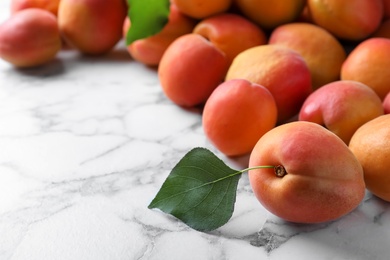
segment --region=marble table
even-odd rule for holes
[[[174,218],[159,211],[147,208],[172,168],[187,151],[196,146],[209,148],[232,167],[245,168],[248,158],[230,159],[217,152],[204,135],[199,111],[185,110],[174,105],[165,97],[160,87],[156,71],[131,60],[121,41],[113,51],[103,57],[86,57],[73,50],[62,50],[56,60],[42,67],[22,70],[16,69],[4,61],[0,61],[0,259],[24,260],[101,259],[238,259],[318,259],[390,259],[390,204],[373,197],[369,192],[356,210],[334,222],[312,225],[300,225],[285,222],[266,211],[254,197],[245,173],[239,181],[235,212],[227,224],[212,232],[200,232],[193,230]],[[0,2],[0,22],[7,18],[9,0]]]

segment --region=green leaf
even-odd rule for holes
[[[163,184],[160,190],[148,207],[151,208],[158,208],[164,212],[172,215],[179,219],[194,229],[201,231],[208,231],[213,230],[227,223],[233,213],[238,182],[242,172],[232,169],[210,151],[204,148],[194,148],[183,157],[173,169]]]
[[[168,17],[170,12],[170,0],[127,0],[129,8],[128,11],[128,15],[131,21],[131,25],[129,30],[126,35],[126,44],[129,45],[136,40],[145,38],[153,35],[161,31],[168,21]]]

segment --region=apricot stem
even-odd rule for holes
[[[282,177],[286,175],[287,173],[287,172],[283,166],[282,165],[278,165],[274,167],[275,175],[278,177]]]

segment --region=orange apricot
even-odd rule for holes
[[[270,34],[269,44],[275,44],[284,46],[292,49],[298,52],[304,59],[309,68],[311,73],[313,89],[316,89],[326,84],[339,79],[341,66],[345,60],[347,55],[341,43],[334,36],[324,29],[316,25],[307,23],[300,23],[291,23],[279,26]]]
[[[181,12],[193,18],[198,19],[203,19],[211,16],[217,14],[226,12],[230,8],[232,4],[232,0],[176,0],[172,0],[171,2],[176,5]]]
[[[341,69],[341,79],[346,80],[353,80],[361,82],[372,88],[382,100],[389,91],[390,93],[390,78],[385,75],[390,75],[390,61],[389,57],[390,49],[390,39],[382,38],[370,38],[365,40],[355,47],[344,62]]]
[[[277,111],[276,104],[272,95],[265,87],[242,79],[233,79],[222,83],[214,90],[206,102],[203,112],[202,118],[204,131],[209,140],[224,154],[230,156],[236,156],[246,154],[250,152],[260,137],[275,126],[277,118]]]
[[[234,2],[237,7],[243,14],[243,15],[257,24],[264,29],[273,29],[278,26],[284,24],[292,22],[299,18],[305,6],[306,0],[275,0],[271,1],[263,0],[234,0]]]
[[[344,1],[336,0],[308,0],[307,4],[309,8],[310,15],[314,22],[316,24],[322,27],[341,39],[356,41],[362,40],[366,38],[378,28],[383,18],[383,0],[342,0]]]
[[[366,123],[359,128],[352,137],[349,146],[351,150],[359,160],[363,168],[364,174],[364,179],[366,184],[366,188],[375,195],[384,200],[390,201],[390,176],[389,172],[390,166],[390,113],[376,118]]]
[[[215,46],[221,50],[226,54],[229,63],[229,65],[238,54],[247,49],[256,46],[266,44],[267,42],[266,36],[262,29],[244,17],[236,14],[224,13],[223,14],[215,15],[211,17],[204,19],[197,24],[193,31],[193,32],[201,35],[208,39]]]
[[[203,37],[197,34],[191,33],[179,37],[171,43],[162,56],[158,69],[158,74],[161,86],[164,93],[171,101],[180,106],[189,107],[199,105],[204,103],[216,87],[222,82],[227,70],[228,66],[227,60],[225,54],[213,45]]]

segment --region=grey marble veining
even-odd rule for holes
[[[374,197],[369,192],[359,207],[348,215],[333,222],[314,225],[300,225],[286,222],[267,212],[253,196],[246,173],[239,181],[237,200],[233,216],[227,224],[212,232],[205,233],[194,231],[171,216],[147,208],[172,168],[188,150],[197,146],[209,148],[230,165],[237,168],[244,168],[248,158],[233,161],[217,152],[203,135],[200,112],[185,110],[174,105],[166,99],[160,88],[156,71],[131,60],[121,42],[114,51],[102,57],[86,57],[71,50],[61,51],[54,62],[38,68],[19,70],[0,60],[0,259],[24,260],[69,259],[263,259],[337,259],[373,259],[382,260],[390,258],[390,215],[389,204]],[[0,22],[8,17],[8,1],[1,1],[0,6]]]

